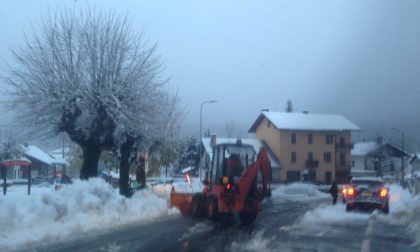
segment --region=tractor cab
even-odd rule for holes
[[[238,179],[241,175],[245,168],[246,168],[255,161],[256,157],[256,153],[252,145],[243,144],[239,141],[235,144],[218,144],[213,147],[213,154],[211,167],[208,176],[208,185],[224,185],[229,187],[233,187]]]

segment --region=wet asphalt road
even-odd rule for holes
[[[413,239],[403,226],[390,224],[372,215],[368,219],[351,222],[344,222],[336,221],[313,226],[300,222],[303,215],[321,204],[329,204],[325,202],[294,202],[283,200],[265,202],[263,211],[252,225],[242,225],[237,218],[224,223],[182,216],[171,216],[153,223],[138,223],[105,231],[82,238],[73,237],[66,241],[54,243],[38,243],[23,247],[21,251],[47,252],[60,251],[107,251],[111,252],[124,251],[264,251],[401,251],[417,251],[411,246]]]

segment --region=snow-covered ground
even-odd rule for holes
[[[420,195],[413,197],[409,194],[408,190],[404,190],[399,187],[395,186],[391,186],[390,191],[391,198],[390,199],[390,216],[382,216],[383,219],[391,223],[398,224],[406,225],[415,238],[415,243],[416,247],[420,250]]]
[[[38,241],[52,241],[64,239],[70,235],[78,235],[94,230],[108,229],[120,225],[141,221],[148,222],[172,214],[178,214],[177,210],[168,208],[167,200],[160,197],[150,190],[137,191],[130,199],[125,198],[101,179],[91,179],[87,181],[77,181],[56,192],[52,187],[32,187],[31,196],[27,195],[27,186],[10,186],[6,196],[0,195],[0,251],[6,251],[9,247],[23,246],[29,242]]]
[[[298,235],[303,235],[307,234],[321,237],[338,236],[337,229],[331,229],[330,226],[339,226],[347,224],[366,224],[371,218],[375,218],[379,221],[395,224],[408,227],[408,230],[415,239],[415,246],[420,249],[420,196],[412,197],[408,190],[404,190],[396,185],[389,185],[390,191],[390,211],[389,215],[384,215],[377,212],[371,214],[352,212],[346,212],[344,204],[331,205],[330,203],[323,203],[317,207],[305,213],[297,222],[292,225],[279,227],[278,230]],[[327,194],[317,191],[315,186],[297,183],[289,185],[279,185],[273,191],[273,200],[288,200],[304,202],[326,199],[331,197]],[[277,243],[272,237],[265,237],[263,232],[256,232],[249,240],[244,243],[232,243],[232,251],[277,251],[271,249],[271,243]],[[284,251],[288,251],[286,247]]]
[[[279,200],[302,201],[313,201],[327,199],[331,197],[330,195],[319,191],[316,185],[301,183],[292,183],[285,185],[276,185],[272,190],[272,200]]]
[[[345,204],[329,205],[322,205],[315,209],[307,212],[299,222],[300,223],[294,224],[304,228],[304,230],[308,231],[312,234],[324,235],[322,234],[329,231],[323,227],[324,225],[338,223],[350,223],[365,222],[372,218],[378,218],[382,221],[394,224],[398,224],[403,226],[407,226],[409,231],[417,240],[415,241],[418,247],[420,244],[420,196],[412,197],[408,190],[405,190],[395,185],[388,185],[390,189],[390,214],[388,215],[379,214],[375,212],[371,215],[363,213],[349,213],[345,211]],[[284,227],[287,229],[289,228],[294,229],[293,227]]]
[[[32,194],[27,196],[27,186],[10,186],[6,196],[0,195],[0,251],[4,251],[11,247],[24,246],[29,242],[40,241],[46,242],[64,239],[70,235],[82,235],[91,231],[109,229],[119,225],[142,221],[147,222],[153,221],[161,217],[180,213],[176,210],[168,208],[168,200],[173,185],[176,192],[202,192],[202,185],[197,178],[192,178],[191,184],[182,179],[176,180],[172,184],[159,184],[144,190],[136,192],[131,199],[125,198],[101,179],[92,179],[88,181],[76,181],[71,185],[64,186],[62,190],[56,191],[50,186],[46,187],[32,186]],[[407,190],[403,190],[399,187],[390,184],[390,215],[346,213],[344,204],[338,204],[334,206],[329,204],[330,195],[319,191],[315,185],[295,183],[287,185],[275,185],[272,189],[272,201],[283,200],[304,202],[323,201],[327,202],[305,213],[297,222],[290,226],[279,227],[280,231],[293,232],[309,232],[321,235],[328,231],[324,226],[345,223],[367,222],[372,216],[386,222],[405,225],[417,240],[420,246],[420,196],[412,197]],[[267,246],[271,239],[262,239],[262,234],[256,233],[254,239],[249,240],[246,244],[232,244],[232,251],[238,251],[245,246],[248,250],[252,250],[257,244]],[[201,223],[190,230],[190,235],[211,228]]]

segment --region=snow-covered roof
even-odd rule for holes
[[[248,132],[255,132],[257,127],[261,122],[263,118],[267,118],[277,129],[290,130],[302,130],[325,131],[345,131],[343,130],[357,131],[361,129],[344,117],[340,115],[326,114],[295,113],[276,112],[268,111],[263,111],[254,123]]]
[[[190,166],[188,167],[187,167],[181,170],[182,173],[185,174],[192,171],[194,168],[195,167]]]
[[[53,156],[54,157],[58,157],[63,158],[63,148],[58,148],[60,149],[56,149],[50,152],[49,154]],[[66,156],[70,153],[70,149],[69,147],[65,147],[64,150],[64,156]]]
[[[69,165],[69,162],[67,158],[68,157],[70,152],[70,148],[69,147],[65,147],[64,150],[64,158],[63,155],[63,148],[55,149],[48,154],[54,158],[54,163],[56,164]]]
[[[418,153],[414,153],[416,154],[412,154],[412,155],[409,159],[409,163],[411,163],[415,161],[415,160],[419,160],[420,158],[420,154]]]
[[[258,153],[260,149],[260,148],[264,146],[263,142],[257,139],[241,139],[242,144],[252,145],[253,146],[256,153]],[[212,153],[211,138],[203,138],[202,141],[205,151],[210,155],[210,159],[212,157]],[[217,137],[216,140],[216,144],[236,144],[238,140],[237,138],[221,138]],[[269,151],[268,150],[268,154],[271,164],[272,167],[280,167],[280,163],[276,157]]]
[[[54,158],[54,159],[53,163],[56,164],[68,166],[69,164],[69,163],[66,159],[60,158]]]
[[[408,157],[412,156],[408,153],[393,145],[389,143],[383,143],[382,145],[378,146],[377,146],[372,150],[365,155],[367,155],[374,156],[382,152],[387,151],[387,156],[392,157],[400,158],[403,157]]]
[[[57,163],[55,159],[51,156],[37,147],[33,145],[23,146],[24,152],[27,156],[28,156],[38,160],[46,164],[50,165],[54,163]]]
[[[376,142],[372,141],[373,142],[356,142],[353,147],[351,151],[351,155],[354,156],[364,156],[368,153],[373,150],[377,147]]]

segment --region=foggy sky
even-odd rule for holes
[[[49,11],[64,6],[79,8],[94,7],[98,9],[114,9],[128,14],[136,30],[143,31],[151,43],[158,42],[158,52],[164,61],[164,76],[169,77],[171,90],[177,89],[187,112],[183,128],[190,133],[198,135],[200,103],[207,100],[218,100],[216,104],[205,104],[203,112],[203,130],[209,129],[222,135],[226,121],[232,121],[238,129],[246,132],[257,117],[261,109],[267,108],[283,111],[289,98],[297,112],[306,110],[310,113],[331,113],[342,114],[364,130],[389,132],[390,127],[402,129],[408,135],[417,136],[420,128],[420,1],[398,0],[357,0],[315,1],[311,0],[269,1],[193,1],[159,1],[49,0],[21,1],[3,1],[0,10],[0,68],[4,68],[5,62],[13,64],[9,49],[22,39],[23,31],[29,31],[31,22],[36,23]]]

